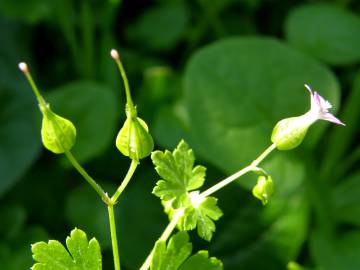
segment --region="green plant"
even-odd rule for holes
[[[112,50],[111,55],[117,65],[124,82],[126,98],[126,119],[116,138],[116,146],[121,153],[132,160],[128,171],[115,193],[111,196],[91,177],[79,163],[71,152],[76,140],[76,130],[72,122],[54,113],[38,89],[25,63],[20,63],[19,67],[23,72],[28,80],[38,101],[43,118],[41,132],[43,145],[54,154],[64,154],[74,167],[97,193],[106,205],[108,212],[114,263],[115,270],[120,270],[120,261],[114,211],[114,207],[131,179],[141,160],[150,155],[156,171],[161,178],[153,189],[153,194],[159,197],[170,222],[156,243],[140,269],[145,270],[179,269],[184,270],[195,269],[199,270],[222,269],[221,261],[213,257],[209,257],[208,251],[202,250],[191,256],[192,248],[187,231],[197,229],[198,236],[209,242],[216,230],[215,223],[223,214],[221,210],[217,205],[217,199],[211,195],[249,172],[253,172],[258,175],[258,179],[252,190],[254,196],[261,201],[263,205],[269,203],[274,192],[274,185],[271,175],[259,165],[273,150],[289,150],[295,148],[301,144],[309,127],[316,121],[320,119],[332,122],[340,125],[345,125],[330,113],[331,104],[320,96],[317,92],[313,92],[308,85],[304,86],[309,90],[311,98],[311,107],[309,111],[301,116],[288,118],[279,121],[274,128],[271,138],[272,144],[254,160],[250,164],[204,191],[199,190],[205,182],[206,170],[205,166],[195,165],[195,157],[193,151],[185,141],[181,141],[173,152],[167,151],[153,151],[154,143],[145,121],[138,117],[137,109],[132,100],[128,80],[117,50]],[[86,234],[79,229],[75,228],[66,241],[67,250],[59,241],[51,240],[47,243],[39,242],[32,245],[33,258],[36,262],[32,269],[36,270],[47,269],[102,269],[102,262],[99,242],[94,238],[88,241]],[[289,263],[290,267],[297,267],[295,263]],[[172,234],[176,227],[180,232]]]

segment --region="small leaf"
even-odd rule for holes
[[[189,235],[185,232],[179,232],[170,238],[168,245],[166,245],[165,241],[159,241],[155,244],[154,253],[150,268],[152,270],[197,270],[222,270],[222,263],[217,259],[213,257],[209,258],[208,256],[208,252],[203,250],[194,255],[189,258],[192,250],[192,245],[189,241]]]
[[[223,214],[221,210],[217,205],[217,199],[213,197],[206,197],[204,200],[200,197],[198,192],[190,192],[191,203],[185,210],[184,216],[180,219],[179,224],[180,229],[185,230],[191,230],[197,228],[198,235],[205,240],[210,241],[212,237],[213,233],[216,229],[215,224],[212,220],[218,220]]]
[[[180,232],[170,238],[168,245],[163,241],[159,241],[155,244],[153,260],[151,266],[150,270],[174,269],[178,269],[181,265],[191,253],[192,249],[192,245],[189,241],[189,235],[185,232]]]
[[[62,244],[55,240],[51,240],[47,243],[43,242],[39,242],[33,245],[32,246],[33,257],[36,262],[32,268],[34,270],[39,270],[52,269],[54,270],[73,269],[102,270],[102,264],[99,242],[94,238],[88,242],[86,234],[82,231],[78,229],[74,229],[66,240],[66,245],[69,251],[69,253]]]
[[[155,168],[158,173],[163,179],[159,180],[153,190],[153,193],[164,201],[168,201],[172,200],[172,205],[177,208],[188,203],[188,196],[187,192],[199,188],[204,184],[206,167],[200,166],[194,166],[195,158],[193,152],[185,142],[181,141],[177,147],[172,153],[166,150],[165,152],[157,151],[153,152],[151,157],[155,166]]]

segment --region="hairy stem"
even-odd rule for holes
[[[109,203],[108,208],[109,220],[111,236],[112,248],[113,252],[114,266],[115,270],[120,270],[120,259],[119,254],[117,237],[115,219],[113,205]]]
[[[165,229],[164,231],[158,240],[159,241],[167,241],[167,239],[168,239],[175,228],[176,227],[177,223],[184,213],[184,209],[182,208],[181,208],[177,210],[177,211],[173,216],[172,220],[171,221]],[[150,253],[141,267],[140,270],[145,270],[149,269],[152,260],[154,249],[152,249]]]

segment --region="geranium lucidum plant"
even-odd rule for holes
[[[147,125],[137,114],[137,110],[132,100],[129,85],[125,71],[117,51],[112,49],[111,54],[117,65],[124,82],[126,101],[125,111],[126,119],[116,138],[116,146],[122,154],[131,159],[129,170],[113,196],[109,196],[103,189],[85,170],[77,161],[71,152],[76,140],[76,129],[70,121],[56,114],[40,93],[25,63],[20,63],[19,67],[28,80],[38,101],[43,118],[41,132],[42,142],[47,149],[57,154],[65,154],[74,167],[92,187],[104,202],[108,210],[114,263],[115,270],[121,270],[115,220],[114,207],[133,175],[139,164],[140,160],[150,155],[156,170],[161,179],[157,182],[152,192],[155,196],[159,197],[169,218],[169,224],[156,242],[140,269],[163,270],[219,270],[223,268],[221,261],[213,257],[209,257],[208,252],[203,250],[192,255],[192,248],[187,231],[196,229],[199,236],[209,242],[216,230],[215,221],[222,217],[222,211],[217,205],[217,198],[211,196],[216,192],[248,172],[253,172],[258,175],[258,179],[252,190],[253,195],[265,205],[270,201],[274,191],[274,185],[270,174],[258,165],[274,150],[290,150],[300,145],[304,138],[308,129],[316,120],[321,119],[341,125],[345,125],[328,111],[331,107],[329,102],[305,85],[311,96],[311,109],[302,116],[287,118],[278,122],[273,130],[271,138],[272,144],[249,165],[204,191],[199,191],[204,183],[206,175],[206,167],[199,165],[195,165],[195,158],[193,150],[182,140],[173,151],[153,151],[154,143]],[[51,240],[47,243],[39,242],[31,246],[35,263],[31,269],[37,270],[50,269],[79,269],[98,270],[102,269],[102,261],[99,242],[94,238],[89,241],[84,231],[75,228],[66,240],[66,249],[59,241]],[[177,227],[180,232],[172,234]]]

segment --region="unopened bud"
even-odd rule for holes
[[[75,127],[72,122],[58,115],[51,111],[48,104],[45,109],[41,104],[40,107],[43,115],[41,133],[43,145],[49,150],[54,153],[59,154],[68,151],[72,148],[75,143],[76,139],[76,131]]]
[[[148,156],[152,151],[154,147],[154,143],[152,138],[148,130],[147,124],[140,118],[135,116],[136,117],[128,117],[125,122],[123,126],[120,130],[116,139],[116,145],[120,152],[124,155],[129,157],[134,160],[139,160]]]
[[[262,202],[263,205],[266,205],[268,203],[274,192],[274,187],[273,182],[271,176],[263,176],[263,175],[258,177],[257,183],[252,190],[253,195]]]
[[[111,57],[115,60],[119,59],[119,54],[117,50],[113,49],[110,51],[110,53]]]
[[[24,73],[28,73],[29,69],[28,71],[28,67],[26,63],[24,62],[20,62],[18,66],[20,70]]]

